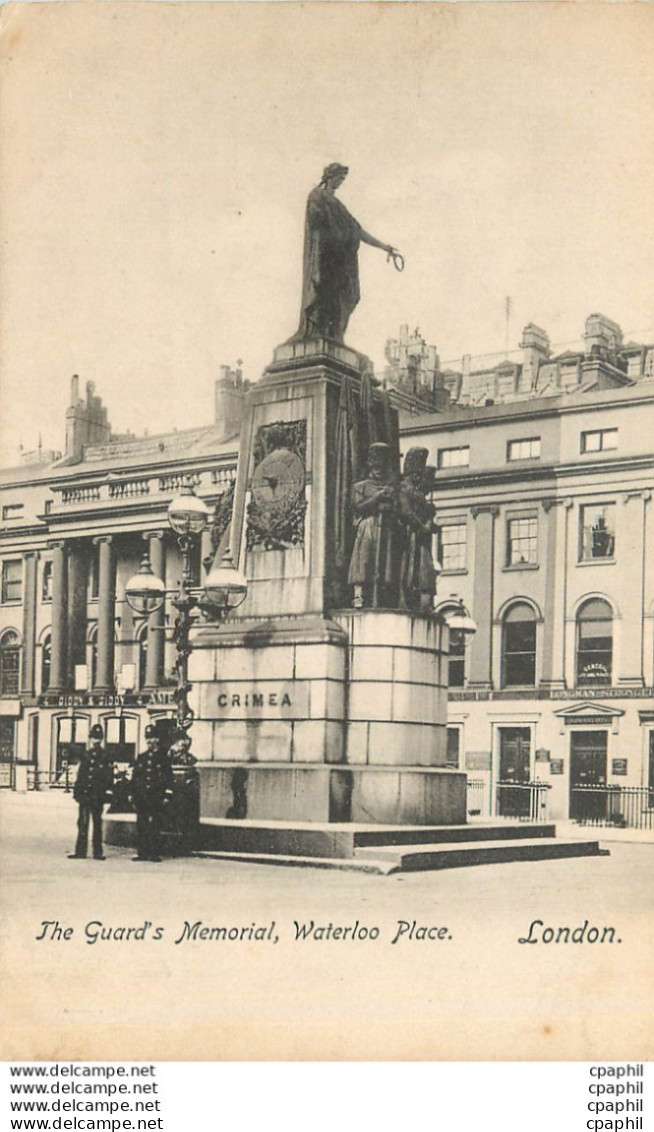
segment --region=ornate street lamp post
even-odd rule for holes
[[[477,631],[477,624],[470,614],[462,599],[458,599],[455,609],[448,613],[445,617],[445,622],[451,632],[458,631],[462,636],[464,647],[469,645]]]
[[[188,702],[189,691],[188,668],[192,647],[189,635],[196,620],[195,610],[199,608],[207,618],[222,622],[230,612],[241,604],[247,593],[247,580],[235,567],[228,552],[223,557],[221,564],[209,572],[202,587],[192,585],[191,556],[195,539],[200,536],[209,519],[209,511],[205,503],[195,493],[189,482],[168,507],[168,521],[176,535],[177,543],[182,554],[183,568],[179,590],[167,592],[164,581],[153,574],[147,555],[143,560],[138,573],[128,581],[125,592],[127,602],[139,615],[148,615],[162,607],[167,595],[171,595],[171,604],[177,613],[171,638],[176,646],[175,676],[176,686],[174,696],[176,704],[176,740],[183,739],[187,758],[191,742],[189,732],[193,722],[194,714]]]

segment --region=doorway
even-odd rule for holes
[[[88,744],[89,719],[85,716],[60,717],[56,723],[57,730],[56,737],[56,763],[54,777],[55,785],[68,785],[72,768],[78,764],[81,756]]]
[[[529,727],[517,728],[499,728],[499,763],[498,804],[497,811],[499,816],[517,818],[530,818],[530,803],[531,732]]]
[[[608,731],[577,731],[570,734],[570,819],[584,823],[605,821],[607,814],[607,763]]]
[[[6,718],[0,718],[0,788],[13,788],[15,779],[15,720]]]

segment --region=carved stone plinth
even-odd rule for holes
[[[248,579],[248,597],[236,616],[243,619],[309,613],[321,615],[350,601],[347,574],[352,542],[352,526],[348,510],[351,483],[363,468],[369,432],[397,431],[396,415],[383,406],[380,394],[370,380],[370,360],[343,345],[321,339],[280,345],[260,381],[248,393],[241,437],[230,541],[235,560]],[[349,465],[344,473],[343,442],[350,444]],[[366,388],[366,412],[361,409],[362,382]]]
[[[194,750],[200,761],[202,815],[208,817],[302,821],[342,821],[449,824],[465,822],[465,775],[445,768],[446,672],[446,629],[435,617],[395,611],[348,611],[335,611],[331,619],[310,617],[253,620],[220,629],[206,628],[197,634],[191,659],[192,703],[195,713]]]

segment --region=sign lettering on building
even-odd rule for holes
[[[38,702],[40,707],[123,707],[168,706],[174,704],[174,691],[170,690],[157,690],[150,692],[106,693],[81,692],[71,693],[45,693],[39,697]]]
[[[481,751],[466,751],[465,756],[465,766],[466,770],[490,770],[491,766],[491,752],[483,750]]]

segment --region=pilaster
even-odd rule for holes
[[[565,614],[567,591],[567,575],[569,528],[569,515],[573,505],[571,498],[542,500],[542,507],[547,517],[547,524],[545,544],[545,587],[542,678],[541,686],[548,689],[565,688],[566,643],[565,638]]]
[[[499,507],[494,504],[472,506],[471,512],[476,524],[472,612],[478,627],[471,644],[470,663],[468,686],[479,691],[490,691],[492,687],[492,630],[494,595],[495,525],[499,514]]]
[[[620,564],[620,589],[619,600],[621,617],[620,632],[620,650],[617,685],[641,688],[644,684],[645,566],[645,534],[648,503],[651,499],[651,492],[647,490],[627,492],[623,499],[617,537],[616,556]]]

